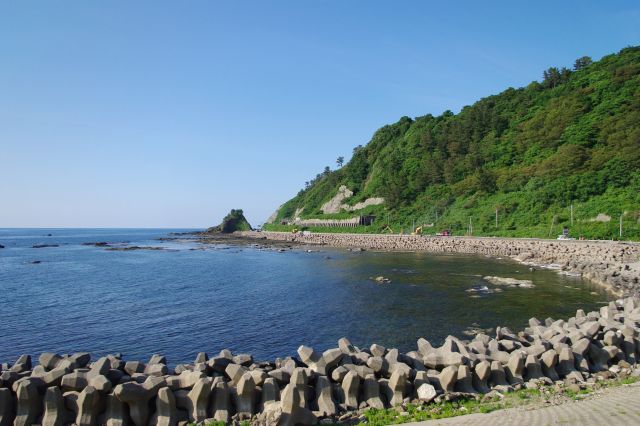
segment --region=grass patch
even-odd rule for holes
[[[488,401],[472,398],[459,400],[454,402],[447,402],[425,405],[407,404],[409,405],[385,409],[370,409],[365,412],[365,420],[361,423],[373,426],[381,426],[429,420],[441,419],[476,413],[488,413],[498,410],[540,403],[545,403],[552,397],[565,398],[564,401],[581,399],[599,389],[610,388],[636,383],[640,381],[640,377],[626,377],[628,378],[603,381],[578,391],[567,388],[556,389],[553,385],[539,389],[521,389],[511,393],[504,394],[502,399],[496,398]]]

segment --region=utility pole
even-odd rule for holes
[[[573,226],[573,205],[571,202],[570,207],[570,225]]]
[[[554,224],[556,219],[556,215],[554,215],[552,219],[552,221],[548,236],[550,238],[552,233]]]
[[[498,208],[496,208],[495,213],[495,225],[497,229],[498,226]]]
[[[435,222],[437,225],[438,219],[438,211],[436,208],[436,218]]]
[[[472,236],[473,230],[472,222],[472,218],[470,216],[469,219],[469,236]]]
[[[623,218],[623,214],[620,215],[619,226],[619,234],[620,238],[622,238],[623,232],[623,225],[622,220]]]

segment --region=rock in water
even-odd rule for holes
[[[494,285],[503,285],[511,287],[529,288],[533,288],[534,286],[533,282],[529,280],[521,280],[513,278],[509,278],[492,276],[486,276],[482,278]]]

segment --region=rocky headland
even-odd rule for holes
[[[233,233],[239,231],[248,231],[253,229],[245,217],[242,209],[232,209],[229,214],[228,214],[223,218],[222,222],[218,225],[207,229],[203,234],[214,234],[218,233],[227,234]]]
[[[640,243],[604,241],[550,240],[482,237],[439,237],[411,235],[352,234],[342,233],[306,233],[264,232],[242,232],[237,234],[247,238],[279,241],[292,243],[361,249],[407,251],[424,251],[438,253],[456,253],[475,254],[496,257],[509,257],[529,265],[557,270],[562,272],[581,276],[603,286],[617,297],[640,296]]]
[[[498,326],[493,337],[481,333],[468,342],[449,335],[442,346],[436,348],[423,338],[418,340],[416,350],[405,353],[376,344],[360,349],[342,337],[337,347],[318,352],[307,346],[299,346],[296,356],[260,362],[248,354],[234,354],[227,348],[211,359],[204,351],[196,355],[195,362],[169,367],[166,357],[154,355],[146,362],[125,360],[118,354],[102,357],[92,362],[89,353],[66,355],[42,353],[36,366],[29,355],[22,355],[12,365],[2,364],[0,378],[0,425],[36,425],[164,425],[208,424],[214,421],[232,423],[247,420],[256,425],[306,425],[358,421],[366,410],[416,404],[422,407],[463,398],[484,398],[520,389],[536,389],[551,385],[580,390],[594,386],[600,380],[640,375],[636,366],[640,351],[640,301],[634,297],[611,302],[596,312],[577,311],[575,316],[565,320],[530,318],[528,327],[518,333]]]

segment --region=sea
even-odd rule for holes
[[[203,244],[187,237],[170,238],[176,233],[192,231],[184,229],[0,229],[0,326],[0,362],[12,363],[22,354],[90,352],[95,357],[118,352],[128,360],[147,361],[152,354],[164,354],[170,364],[192,362],[201,350],[212,356],[226,348],[236,353],[250,353],[258,360],[272,360],[277,357],[294,356],[300,344],[322,351],[336,346],[339,338],[346,337],[356,346],[367,347],[374,343],[404,351],[417,350],[416,339],[422,337],[439,346],[449,334],[469,340],[474,332],[494,333],[498,325],[520,330],[527,326],[530,317],[559,319],[574,315],[577,309],[595,310],[611,299],[605,292],[583,278],[560,275],[555,271],[529,267],[506,258],[414,252],[358,252],[324,247],[283,249],[253,245]],[[495,286],[482,278],[486,276],[507,277],[533,281],[533,288]],[[131,246],[143,247],[135,250],[119,250]],[[385,283],[377,283],[375,277],[385,277]]]

